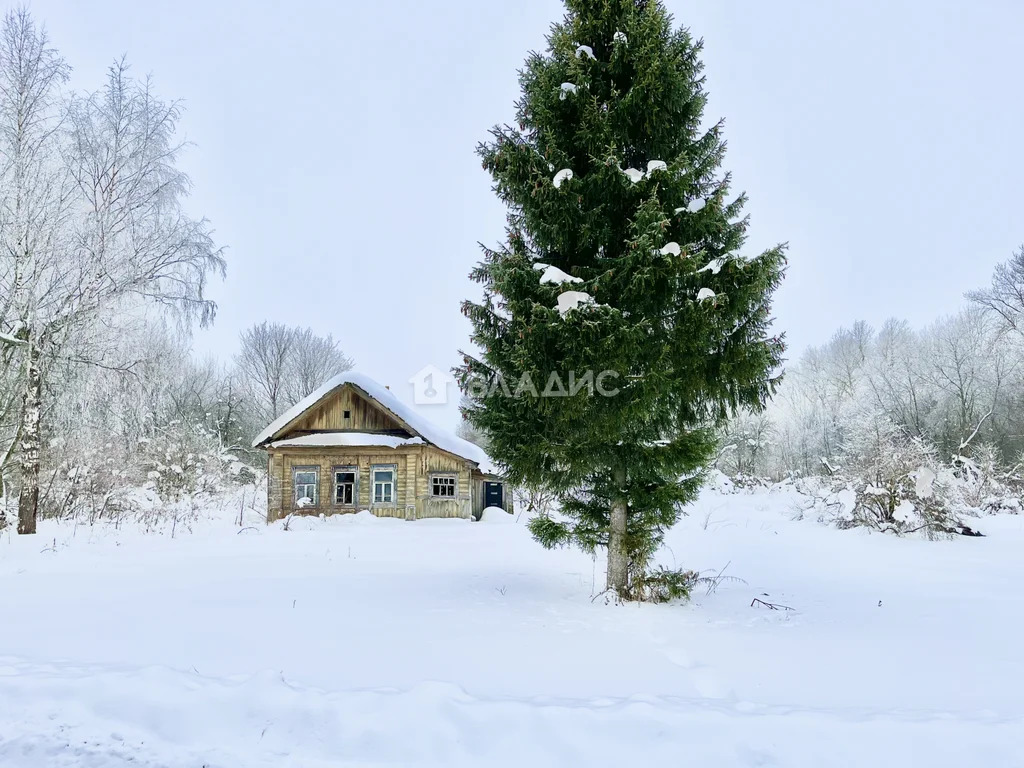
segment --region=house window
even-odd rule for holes
[[[294,491],[294,502],[296,507],[316,507],[318,503],[318,481],[319,467],[294,467],[293,471]]]
[[[342,506],[355,506],[357,498],[357,483],[358,471],[357,467],[352,466],[334,467],[334,504]]]
[[[440,475],[436,474],[431,476],[431,492],[433,497],[450,498],[455,498],[457,487],[457,479],[455,475]]]
[[[396,494],[395,487],[396,465],[373,465],[371,469],[372,499],[373,504],[384,505],[396,505]]]
[[[343,418],[346,420],[350,419],[351,414],[350,410],[344,410],[343,413]]]

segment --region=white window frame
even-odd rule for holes
[[[386,506],[393,507],[397,506],[397,464],[373,464],[370,468],[370,500],[371,506]],[[385,500],[377,501],[377,488],[378,484],[383,486],[390,485],[391,491],[391,496],[390,500]],[[391,472],[391,479],[390,483],[383,482],[379,484],[376,478],[376,472]]]
[[[332,467],[332,500],[334,506],[343,507],[357,507],[359,502],[359,470],[358,466],[352,465],[336,465]],[[353,478],[351,483],[352,487],[352,500],[349,504],[338,500],[338,488],[342,484],[338,482],[338,475],[342,473],[352,474]]]
[[[440,499],[454,499],[458,498],[458,473],[437,472],[439,473],[431,473],[429,477],[431,498]],[[443,486],[451,488],[451,494],[438,494],[435,485],[436,480],[452,481],[449,483],[444,483]]]
[[[295,466],[292,468],[293,490],[293,506],[298,509],[311,509],[319,507],[319,476],[320,466],[309,465],[307,466]],[[314,477],[313,483],[299,483],[298,476],[306,473],[312,473]],[[310,497],[308,493],[299,494],[299,487],[308,488],[311,484],[313,488],[313,495]],[[308,497],[312,499],[312,504],[303,506],[299,506],[299,499]]]

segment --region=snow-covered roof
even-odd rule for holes
[[[305,398],[289,409],[263,430],[253,441],[253,447],[257,447],[269,441],[307,411],[314,407],[338,389],[347,385],[355,387],[407,425],[415,435],[440,449],[478,464],[480,471],[489,474],[498,474],[498,469],[483,449],[435,425],[410,406],[400,400],[389,390],[364,374],[354,371],[345,371],[326,382]]]
[[[270,447],[323,447],[356,446],[388,447],[393,448],[408,445],[424,444],[424,440],[419,437],[404,437],[384,434],[356,432],[325,432],[298,436],[268,443]]]

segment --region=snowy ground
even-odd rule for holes
[[[612,605],[591,598],[604,565],[573,551],[547,552],[531,541],[521,522],[401,521],[350,517],[240,530],[227,513],[176,537],[45,524],[37,537],[0,537],[0,767],[9,768],[217,767],[380,765],[487,765],[898,766],[1024,766],[1024,556],[1024,517],[994,517],[978,521],[987,538],[932,542],[832,530],[810,520],[794,521],[792,494],[721,495],[710,490],[669,537],[664,560],[738,577],[686,606]],[[755,596],[796,609],[773,611],[749,605]]]

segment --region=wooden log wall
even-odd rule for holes
[[[268,506],[268,522],[292,513],[307,514],[329,514],[353,512],[366,509],[379,516],[412,519],[435,517],[471,518],[473,509],[471,463],[431,446],[417,445],[391,449],[375,447],[326,449],[321,447],[269,449]],[[296,508],[294,496],[293,470],[299,467],[315,467],[319,470],[318,485],[319,498],[316,507]],[[339,466],[358,466],[357,503],[354,507],[344,507],[334,504],[333,468]],[[373,506],[371,468],[377,464],[395,466],[395,504]],[[431,474],[436,472],[451,473],[457,477],[456,498],[436,498],[431,495]]]

